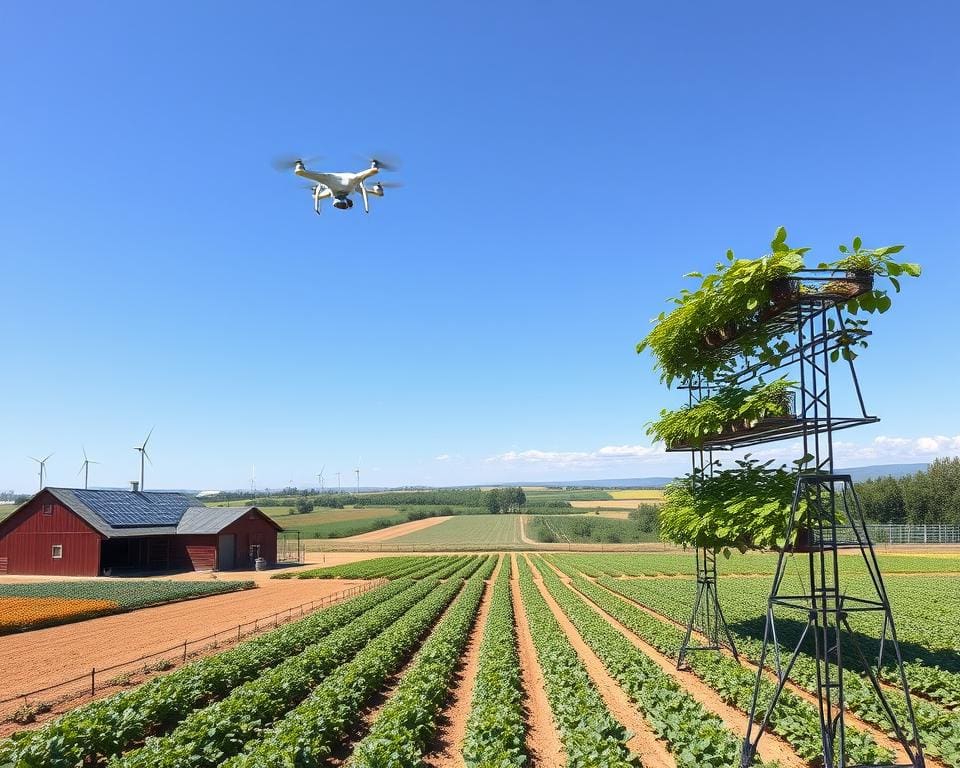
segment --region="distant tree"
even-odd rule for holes
[[[501,498],[500,489],[492,489],[485,494],[485,506],[490,514],[499,514],[501,510]]]
[[[295,509],[295,514],[305,514],[313,511],[314,507],[313,501],[306,497],[301,497],[296,500]]]

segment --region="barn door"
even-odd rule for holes
[[[218,566],[219,570],[232,570],[235,566],[235,554],[236,550],[234,534],[220,534],[218,542]]]

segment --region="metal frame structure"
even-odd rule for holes
[[[697,547],[695,554],[697,587],[692,610],[686,629],[685,636],[678,653],[677,668],[682,669],[687,653],[699,651],[717,651],[726,645],[736,658],[740,660],[735,643],[727,625],[718,599],[717,584],[716,552],[706,547]],[[714,464],[711,448],[689,448],[691,456],[692,474],[697,478],[712,475]],[[686,382],[684,386],[688,391],[688,402],[691,407],[710,396],[715,388],[700,380]],[[695,632],[706,639],[701,645],[694,637]]]
[[[861,340],[870,334],[864,328],[847,328],[841,307],[852,295],[837,297],[816,290],[798,291],[796,302],[772,320],[778,334],[795,334],[796,341],[776,365],[753,365],[729,375],[724,383],[740,383],[792,364],[799,367],[798,425],[760,435],[753,441],[729,441],[723,446],[731,448],[802,436],[806,469],[799,473],[785,536],[786,546],[780,551],[768,602],[763,644],[749,718],[741,755],[741,768],[748,768],[755,759],[757,747],[799,655],[806,652],[815,660],[823,768],[853,768],[845,737],[844,675],[856,669],[866,675],[890,724],[890,730],[910,762],[889,765],[904,768],[921,768],[925,765],[891,609],[879,567],[851,476],[835,473],[833,433],[841,429],[879,421],[867,414],[851,354],[840,354],[851,340]],[[861,414],[850,418],[835,418],[831,394],[831,363],[843,356],[847,363]],[[842,549],[857,549],[868,574],[869,594],[863,597],[849,595],[845,589],[838,559]],[[882,614],[882,629],[878,655],[869,659],[851,625],[851,618],[866,613]],[[902,704],[898,718],[889,694],[879,682],[879,669],[890,662],[896,665]],[[795,553],[807,556],[803,588],[792,593],[784,584],[789,559]],[[839,279],[831,270],[804,270],[791,277],[799,285],[821,285]],[[765,705],[761,702],[765,667],[772,667],[777,681]],[[797,636],[788,640],[783,612],[802,628]]]

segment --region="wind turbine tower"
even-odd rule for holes
[[[83,462],[78,475],[82,472],[84,475],[84,489],[88,489],[89,469],[89,464],[99,464],[100,462],[89,459],[85,451],[85,446],[83,452],[84,461]]]
[[[52,457],[53,452],[42,459],[38,459],[33,457],[27,457],[39,464],[39,469],[40,489],[44,488],[45,469],[45,465],[48,460]]]
[[[152,427],[146,438],[140,446],[139,445],[133,448],[140,453],[140,477],[139,490],[144,492],[144,459],[149,460],[152,466],[152,462],[146,450],[146,447],[154,429]]]
[[[320,493],[323,494],[324,490],[323,479],[324,475],[325,465],[321,469],[321,471],[317,474],[319,486]]]
[[[360,469],[358,466],[355,470],[357,483],[357,494],[359,494],[360,490]]]
[[[338,494],[342,493],[341,482],[341,472],[338,471],[336,474],[338,482]]]

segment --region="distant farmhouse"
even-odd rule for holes
[[[256,557],[264,558],[268,566],[277,563],[277,534],[283,529],[256,507],[208,507],[200,505],[195,498],[181,493],[110,490],[87,490],[45,487],[0,524],[0,574],[42,574],[68,576],[92,576],[130,572],[181,570],[226,570],[253,567]]]

